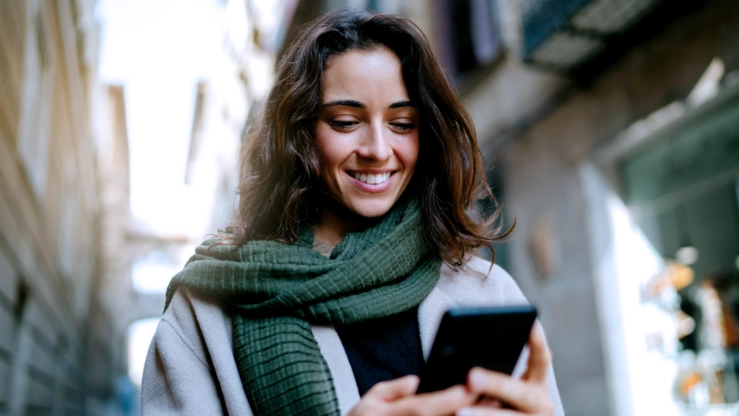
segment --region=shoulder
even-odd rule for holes
[[[141,393],[143,414],[169,415],[182,414],[184,410],[189,414],[251,414],[250,410],[233,357],[231,319],[213,299],[181,287],[177,291],[162,318],[151,343],[145,365]]]
[[[438,289],[454,299],[466,304],[475,305],[507,305],[528,303],[520,289],[508,272],[496,264],[477,256],[471,256],[459,270],[454,270],[446,264],[442,264]]]
[[[216,301],[184,287],[180,287],[173,296],[168,308],[162,316],[153,338],[150,353],[155,349],[158,356],[174,359],[184,359],[188,356],[194,362],[198,362],[211,372],[214,370],[214,355],[230,355],[232,330],[230,317],[226,315]]]
[[[178,288],[162,318],[162,322],[170,326],[185,339],[192,342],[203,339],[203,332],[221,333],[230,339],[231,325],[230,317],[224,313],[218,302],[211,298],[185,288],[185,287]]]

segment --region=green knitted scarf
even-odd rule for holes
[[[252,241],[242,246],[226,245],[211,246],[217,240],[210,240],[201,245],[182,271],[173,278],[168,288],[166,306],[170,302],[178,286],[184,286],[219,298],[233,317],[233,344],[235,358],[246,394],[255,414],[297,415],[302,414],[335,415],[339,413],[338,403],[328,367],[312,334],[311,325],[341,325],[395,314],[418,305],[431,291],[439,279],[441,260],[432,253],[423,235],[419,211],[415,202],[397,205],[383,220],[363,232],[348,233],[328,259],[312,249],[312,232],[308,228],[293,245],[271,241]]]

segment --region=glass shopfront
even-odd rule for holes
[[[714,405],[739,401],[737,378],[739,367],[739,227],[739,88],[733,87],[701,106],[689,110],[681,117],[655,133],[642,145],[625,155],[617,164],[617,174],[622,196],[634,220],[654,248],[665,261],[665,272],[652,280],[641,295],[670,315],[679,343],[675,351],[669,353],[678,368],[673,390],[676,402],[686,409],[704,409]],[[657,349],[673,340],[663,339],[671,336],[656,332],[648,336],[647,343]]]

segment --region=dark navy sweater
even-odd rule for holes
[[[336,327],[337,332],[345,349],[355,377],[360,396],[364,395],[374,384],[412,374],[418,375],[424,362],[421,346],[418,322],[418,306],[410,310],[382,318]]]

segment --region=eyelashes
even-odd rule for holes
[[[359,121],[337,120],[328,120],[328,122],[331,126],[337,130],[342,131],[349,131],[359,125]],[[416,123],[406,123],[396,122],[389,125],[393,127],[393,129],[401,133],[409,132],[416,128]]]
[[[359,124],[358,122],[354,121],[331,120],[330,120],[328,122],[330,125],[338,130],[349,130],[353,127]]]
[[[401,132],[408,132],[414,129],[415,129],[416,125],[413,123],[391,123],[391,125]]]

